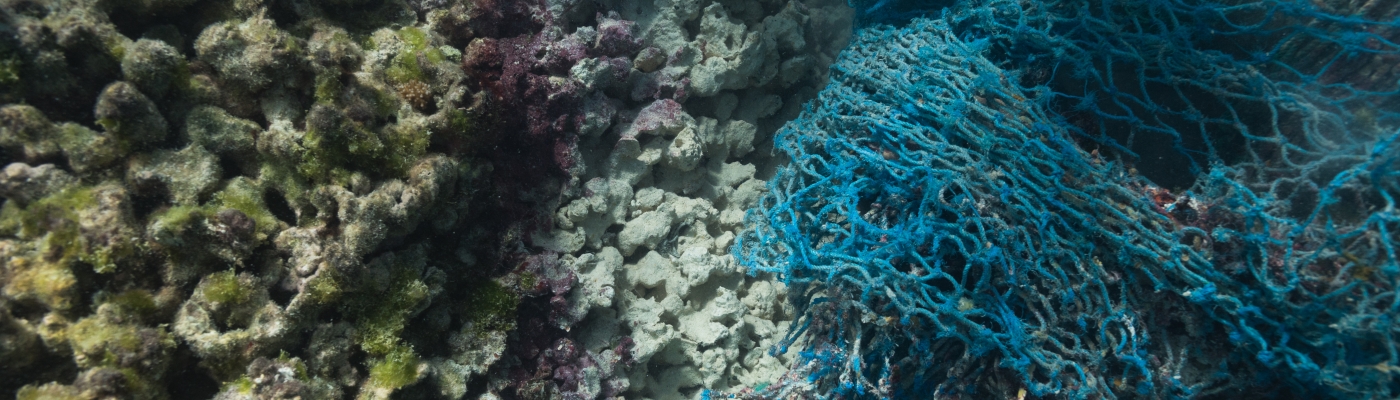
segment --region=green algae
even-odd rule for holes
[[[70,123],[57,125],[55,138],[58,145],[66,155],[70,166],[78,173],[86,173],[95,172],[118,162],[129,153],[131,146],[130,142],[110,135],[101,134],[81,125]]]
[[[404,346],[396,346],[388,351],[384,356],[371,362],[370,373],[370,385],[376,387],[396,389],[409,385],[417,381],[419,358],[412,349]]]
[[[175,344],[174,338],[162,328],[142,328],[136,325],[117,322],[99,315],[81,319],[68,328],[65,335],[74,352],[82,356],[77,359],[80,365],[86,367],[101,366],[117,368],[129,367],[124,363],[123,356],[152,350],[144,347],[151,346],[168,349],[173,348]]]
[[[532,290],[537,285],[538,281],[537,277],[534,273],[526,272],[522,272],[519,277],[519,285],[522,290]]]
[[[347,182],[352,171],[360,171],[379,177],[402,177],[417,160],[426,154],[431,135],[427,129],[409,124],[397,124],[385,126],[376,132],[358,122],[347,119],[337,111],[318,106],[308,118],[320,118],[315,127],[309,121],[308,130],[302,142],[307,150],[297,168],[303,179],[313,182]]]
[[[331,271],[323,271],[306,282],[306,297],[315,304],[332,304],[340,299],[342,292],[341,286]]]
[[[26,216],[24,208],[15,201],[5,201],[0,206],[0,236],[17,236],[23,227],[23,222]]]
[[[5,294],[18,299],[34,299],[57,311],[69,311],[79,302],[76,295],[77,278],[66,265],[45,261],[41,257],[21,256],[13,256],[7,263],[8,281],[3,284]]]
[[[279,220],[270,211],[264,199],[265,190],[252,180],[245,177],[237,177],[230,181],[224,189],[214,194],[208,205],[215,209],[232,209],[237,210],[252,219],[255,224],[255,230],[264,238],[275,234],[281,225]]]
[[[152,226],[157,226],[169,232],[160,236],[169,236],[178,240],[184,236],[185,231],[193,227],[193,224],[204,220],[207,210],[203,207],[195,205],[176,205],[152,215]]]
[[[470,290],[470,294],[465,304],[464,316],[480,334],[491,331],[506,331],[514,328],[516,311],[519,304],[519,296],[505,287],[492,280],[485,280]]]
[[[323,29],[342,30],[330,19],[279,27],[258,10],[194,3],[221,13],[167,29],[166,35],[151,35],[155,28],[125,25],[122,32],[146,32],[140,38],[114,35],[100,8],[91,14],[105,28],[76,51],[89,51],[104,72],[96,83],[71,80],[52,84],[84,87],[59,100],[84,104],[75,113],[23,97],[19,86],[14,116],[20,119],[3,121],[16,135],[0,140],[14,163],[55,163],[77,186],[35,200],[24,196],[0,201],[0,235],[10,246],[4,276],[4,301],[23,302],[28,324],[43,318],[46,346],[56,357],[80,360],[62,383],[18,382],[5,390],[22,398],[92,397],[82,392],[88,382],[73,377],[104,369],[105,377],[121,386],[108,395],[114,398],[160,398],[166,371],[189,369],[241,394],[263,393],[268,383],[243,369],[256,359],[282,352],[277,361],[293,366],[297,381],[383,397],[432,373],[414,346],[429,333],[451,334],[448,325],[417,333],[420,312],[448,310],[458,320],[462,303],[481,302],[471,318],[496,330],[512,328],[518,300],[514,290],[492,282],[468,301],[442,293],[442,272],[426,267],[426,256],[385,264],[386,274],[355,271],[382,243],[352,243],[354,228],[388,229],[415,242],[424,230],[416,227],[423,214],[472,202],[452,186],[466,178],[431,179],[442,171],[441,159],[424,159],[437,141],[468,138],[480,121],[446,90],[458,87],[460,55],[436,31],[401,24],[371,27],[392,35],[390,43],[367,40],[366,48],[395,48],[383,64],[365,65],[362,49],[333,49],[320,61],[315,54],[323,44],[307,38]],[[135,161],[193,143],[218,156],[222,173],[195,195],[171,200],[170,183],[149,178]],[[361,197],[393,178],[433,198],[386,228],[337,213],[339,185]],[[325,368],[324,361],[304,352],[305,335],[325,322],[346,327],[340,337],[350,373]],[[35,87],[38,77],[18,75],[29,72],[28,57],[13,63],[0,51],[0,92],[11,81]],[[425,84],[446,116],[426,107],[409,108],[401,84]],[[109,97],[110,108],[93,116],[93,101],[105,85],[124,82],[140,91]],[[310,123],[308,108],[320,105],[339,114],[335,125],[320,126]],[[158,63],[149,42],[159,40],[180,51],[173,63]],[[327,36],[356,48],[364,29]],[[227,31],[227,39],[195,43],[200,30]],[[268,300],[268,288],[292,282],[294,293]],[[250,142],[219,140],[219,133],[252,131]],[[291,125],[268,115],[268,103],[289,111]],[[315,247],[325,258],[299,259],[287,254]],[[249,338],[275,323],[287,336]],[[168,118],[166,136],[151,128],[156,117]],[[157,113],[121,113],[152,102]],[[381,198],[359,198],[367,207],[382,207]],[[198,308],[209,315],[195,322],[186,314]],[[64,79],[79,72],[78,65],[58,72]],[[474,228],[467,224],[442,224],[434,229]],[[309,276],[299,275],[309,264],[321,267]],[[456,169],[480,171],[455,158]],[[247,220],[252,220],[256,240],[249,242]],[[204,165],[189,172],[221,171]],[[442,349],[434,348],[430,357],[443,357]]]
[[[105,301],[114,305],[121,309],[122,312],[145,318],[154,314],[159,310],[153,295],[149,291],[141,289],[131,289],[117,294]]]
[[[397,32],[400,39],[404,41],[404,42],[411,51],[418,51],[427,47],[428,43],[428,37],[426,32],[416,27],[404,27]]]
[[[338,76],[334,74],[327,73],[325,74],[318,74],[315,79],[314,99],[317,103],[328,104],[334,104],[340,95],[343,89],[343,85]]]
[[[13,101],[21,96],[23,87],[21,75],[22,63],[21,59],[11,54],[0,53],[0,100],[7,101]]]
[[[254,385],[250,377],[244,376],[232,382],[228,383],[224,386],[234,388],[238,393],[248,395],[252,394],[252,392]]]
[[[351,310],[359,314],[357,338],[363,350],[372,355],[379,356],[387,355],[401,345],[402,340],[401,335],[410,313],[428,298],[428,286],[419,279],[415,270],[404,266],[396,266],[391,279],[387,284],[388,288],[382,296],[361,296],[351,300]]]
[[[402,84],[414,81],[426,81],[425,67],[419,60],[420,53],[424,61],[433,64],[445,62],[447,58],[440,49],[430,47],[427,33],[417,27],[406,27],[397,31],[397,36],[403,43],[403,48],[394,58],[389,67],[385,69],[385,75],[391,83]]]
[[[110,273],[116,271],[119,264],[130,257],[134,257],[137,250],[135,245],[121,238],[105,238],[116,243],[95,243],[83,235],[79,222],[85,212],[89,212],[97,206],[97,187],[79,187],[66,189],[28,205],[17,212],[10,210],[5,216],[19,221],[0,222],[0,226],[13,225],[18,227],[16,234],[21,239],[39,239],[40,251],[48,261],[63,265],[79,262],[89,263],[98,273]]]
[[[246,303],[252,296],[252,291],[245,287],[240,281],[234,271],[230,270],[216,272],[205,277],[204,285],[201,286],[201,292],[205,298],[214,303],[232,304],[236,305]]]
[[[310,379],[309,372],[305,363],[298,358],[292,357],[286,350],[281,350],[276,360],[280,363],[291,365],[297,378],[297,379],[304,380]]]
[[[15,400],[89,400],[79,389],[70,386],[53,383],[48,383],[40,386],[28,385],[21,388],[16,394]]]

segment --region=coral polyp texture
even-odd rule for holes
[[[776,383],[735,393],[758,398],[1180,398],[1215,397],[1392,398],[1400,392],[1396,375],[1400,270],[1395,251],[1397,222],[1397,91],[1393,59],[1400,55],[1400,6],[1338,2],[1252,1],[1082,1],[1028,2],[988,0],[942,4],[888,1],[855,4],[863,26],[833,66],[829,86],[773,140],[792,163],[778,169],[733,250],[750,272],[778,274],[796,303],[798,317],[775,353],[801,350],[792,369]]]

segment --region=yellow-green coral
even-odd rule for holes
[[[97,172],[102,168],[114,164],[127,154],[131,146],[129,142],[113,136],[102,134],[75,123],[64,123],[57,126],[57,143],[67,157],[70,166],[78,173]]]

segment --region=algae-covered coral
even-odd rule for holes
[[[482,5],[468,3],[213,1],[15,1],[1,2],[0,51],[5,69],[0,117],[3,210],[0,214],[0,355],[0,392],[24,398],[386,398],[396,394],[462,398],[469,379],[482,376],[504,352],[520,298],[536,292],[533,283],[522,285],[520,232],[553,191],[511,182],[498,166],[517,150],[500,139],[492,101],[470,86],[460,53],[473,35],[441,21],[470,21]],[[544,168],[522,177],[528,183],[563,174],[561,170]]]
[[[838,1],[304,0],[0,0],[0,197],[0,392],[23,398],[506,398],[697,397],[706,389],[758,384],[784,369],[781,358],[762,356],[792,313],[784,310],[783,287],[740,274],[726,248],[773,164],[766,138],[820,89],[828,66],[849,33],[851,11]]]

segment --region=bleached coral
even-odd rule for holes
[[[791,1],[744,2],[676,0],[672,1],[611,1],[604,7],[621,12],[598,29],[634,33],[646,41],[620,63],[610,54],[579,61],[571,76],[593,93],[588,103],[608,129],[589,128],[578,147],[585,166],[576,178],[578,189],[560,203],[551,233],[534,236],[534,245],[566,254],[561,260],[579,273],[562,325],[575,324],[579,346],[596,360],[625,349],[629,363],[605,363],[614,375],[582,375],[588,385],[619,386],[630,398],[697,398],[701,388],[727,390],[773,382],[785,369],[790,356],[768,354],[794,315],[783,285],[765,276],[747,276],[728,251],[745,213],[766,190],[765,178],[776,161],[769,152],[772,131],[822,86],[825,67],[845,38],[815,29],[815,24],[830,20],[810,16],[827,11],[850,18],[849,10],[836,1],[818,7]],[[636,21],[635,28],[617,20]]]

